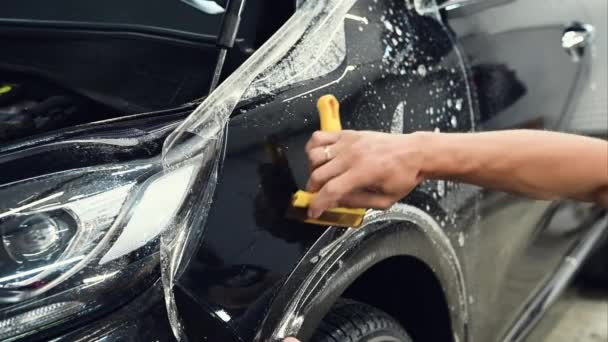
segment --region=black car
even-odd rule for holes
[[[368,211],[362,228],[349,229],[311,225],[285,217],[291,193],[304,186],[309,173],[303,145],[320,124],[315,104],[320,95],[333,94],[340,100],[343,127],[349,129],[402,133],[418,131],[464,132],[526,127],[605,135],[605,126],[589,133],[572,126],[582,113],[577,101],[583,95],[605,98],[605,94],[588,94],[590,69],[604,60],[593,58],[595,32],[589,9],[607,7],[599,1],[475,0],[405,0],[211,1],[207,0],[55,1],[3,0],[0,17],[0,340],[107,341],[275,341],[294,335],[305,341],[521,341],[603,238],[608,223],[604,211],[584,203],[538,201],[450,181],[428,181],[387,211]]]

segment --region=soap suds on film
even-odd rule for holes
[[[464,247],[465,243],[465,237],[463,232],[462,231],[458,233],[458,244],[460,247]]]
[[[404,114],[405,102],[403,101],[398,104],[398,105],[393,116],[392,123],[391,121],[390,133],[403,133],[404,131]]]
[[[451,269],[454,276],[458,291],[457,303],[458,307],[457,313],[462,315],[464,325],[468,322],[468,298],[465,285],[464,274],[457,255],[446,234],[436,221],[424,211],[415,207],[399,203],[386,211],[372,211],[367,213],[363,227],[356,229],[349,229],[324,249],[323,253],[319,253],[320,258],[315,258],[314,268],[309,274],[325,273],[335,265],[339,271],[341,265],[341,260],[336,258],[343,250],[344,245],[355,245],[367,235],[371,233],[364,227],[383,221],[401,221],[414,223],[414,227],[420,228],[433,244],[437,246],[436,250],[442,251],[441,258]],[[308,299],[315,287],[319,285],[313,277],[305,278],[299,290],[289,304],[284,318],[280,321],[279,326],[271,338],[279,340],[287,336],[296,334],[301,327],[302,322],[299,318],[304,317]],[[324,234],[329,234],[331,230],[327,230]]]
[[[239,101],[266,94],[274,94],[295,83],[323,76],[338,70],[344,63],[346,55],[344,19],[357,22],[349,24],[358,32],[373,28],[369,21],[376,17],[347,14],[356,0],[321,0],[303,2],[284,26],[216,89],[198,107],[167,139],[163,148],[163,164],[168,171],[196,158],[201,166],[218,162],[218,150],[222,145],[224,128],[232,112]],[[382,74],[383,78],[387,76],[402,77],[407,88],[412,85],[411,80],[433,81],[438,72],[454,75],[449,84],[431,83],[423,96],[437,100],[434,107],[427,108],[428,119],[434,122],[423,129],[439,131],[455,126],[451,117],[454,113],[451,109],[472,111],[470,104],[470,91],[466,82],[466,71],[460,54],[456,59],[460,65],[447,61],[448,66],[437,64],[429,56],[419,52],[421,39],[408,30],[407,17],[389,7],[381,19],[380,27],[387,33],[382,39],[384,59],[364,65]],[[204,200],[200,203],[186,203],[196,209],[182,212],[161,239],[161,269],[166,301],[172,328],[180,341],[185,339],[173,295],[173,289],[187,254],[192,252],[188,242],[194,236],[199,236],[203,233],[190,227],[205,227],[191,222],[204,222],[216,183],[215,172],[204,190]],[[370,78],[368,91],[379,100],[365,119],[380,121],[383,131],[402,132],[424,127],[404,127],[413,120],[404,114],[418,114],[426,109],[415,108],[413,102],[400,102],[395,109],[381,100],[385,95],[370,87],[376,81]],[[295,298],[278,331],[279,335],[296,332],[302,326],[299,299]],[[407,0],[405,6],[423,15],[438,18],[437,7],[434,0],[419,1]],[[333,80],[310,91],[295,96],[300,97],[310,96],[310,93],[339,82],[351,72],[356,73],[359,64],[348,64]],[[309,259],[315,268],[323,266],[333,252],[340,249],[341,242],[329,244],[318,256]],[[434,234],[433,243],[441,246],[446,243],[435,230],[442,231],[441,225],[446,225],[449,216],[445,216],[434,222],[428,234]],[[452,249],[448,239],[444,256],[449,264],[461,274],[456,256],[451,255]],[[443,188],[434,188],[431,195],[439,200],[450,192],[443,183]],[[467,87],[467,98],[448,92],[462,86]],[[403,210],[413,220],[422,217],[415,209]],[[467,318],[466,300],[460,299],[460,312]],[[365,231],[348,232],[338,240],[347,241],[351,234],[365,234]],[[461,119],[460,126],[467,128],[469,124]],[[375,3],[368,11],[374,12]],[[378,112],[388,114],[381,117]]]
[[[355,0],[328,0],[324,1],[308,1],[301,4],[296,13],[260,48],[199,105],[189,117],[167,138],[163,147],[163,166],[169,170],[176,168],[192,160],[197,160],[200,166],[214,162],[213,178],[216,174],[219,148],[223,139],[223,129],[236,105],[240,100],[266,93],[270,93],[279,88],[295,82],[319,76],[332,71],[340,65],[344,58],[345,48],[343,29],[344,25],[343,20]],[[182,267],[182,259],[196,247],[188,245],[192,237],[202,235],[201,230],[193,231],[191,227],[203,227],[203,224],[195,224],[191,222],[205,222],[217,180],[211,179],[206,186],[203,203],[186,203],[196,210],[186,210],[176,217],[172,229],[167,229],[161,237],[161,272],[167,308],[173,332],[179,341],[187,341],[174,298],[173,288]]]

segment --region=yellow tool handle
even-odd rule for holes
[[[339,106],[339,101],[332,95],[325,95],[320,97],[317,103],[317,108],[319,112],[320,118],[320,125],[322,131],[334,132],[341,131],[342,127],[341,126]]]
[[[323,225],[358,228],[362,223],[366,213],[366,209],[358,208],[332,208],[324,212],[319,219],[301,218],[304,222]],[[303,209],[308,208],[315,194],[299,190],[292,196],[292,207]]]
[[[323,213],[319,219],[303,218],[304,222],[316,224],[349,227],[358,227],[362,224],[366,211],[364,208],[330,208]],[[342,130],[340,119],[339,104],[337,99],[332,95],[324,95],[317,101],[317,107],[320,117],[321,131],[337,132]],[[291,205],[295,208],[303,209],[308,208],[313,199],[315,194],[299,190],[293,195]]]

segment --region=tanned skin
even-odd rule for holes
[[[512,130],[482,133],[438,133],[422,132],[399,135],[365,131],[315,132],[305,147],[312,172],[306,190],[317,193],[309,209],[308,216],[318,218],[324,210],[339,206],[365,208],[387,209],[408,194],[421,182],[428,179],[443,179],[473,184],[487,188],[524,195],[533,198],[547,200],[566,198],[595,203],[608,209],[608,141],[569,134],[529,130]],[[283,342],[300,342],[292,337],[287,337]]]
[[[420,132],[409,134],[391,134],[366,131],[315,132],[305,147],[312,173],[307,186],[308,191],[317,193],[309,209],[309,217],[317,218],[325,210],[336,206],[385,209],[406,196],[421,182],[428,179],[441,179],[467,183],[491,189],[520,194],[533,198],[547,200],[566,198],[595,203],[608,209],[608,141],[570,134],[530,130],[512,130],[481,133],[442,133]],[[325,151],[328,146],[330,159]]]

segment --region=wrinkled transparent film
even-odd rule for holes
[[[379,74],[376,79],[363,79],[369,83],[364,92],[365,101],[361,101],[355,110],[354,127],[400,133],[422,130],[441,132],[474,131],[476,115],[469,79],[469,70],[450,29],[441,20],[440,7],[433,1],[358,1],[345,17],[360,24],[346,29],[346,39],[348,67],[359,69],[366,67],[377,70]],[[449,301],[456,341],[463,339],[467,326],[471,324],[468,307],[472,297],[468,297],[464,285],[466,276],[458,256],[465,247],[469,252],[476,249],[468,241],[475,236],[479,217],[463,218],[458,215],[474,202],[478,192],[468,186],[452,182],[440,181],[427,181],[419,189],[430,201],[438,204],[441,210],[437,211],[430,206],[417,203],[413,206],[398,204],[386,212],[374,212],[369,214],[366,223],[370,225],[370,231],[365,227],[347,232],[305,262],[314,263],[314,269],[304,281],[298,279],[298,291],[289,295],[290,303],[276,303],[277,311],[279,306],[285,307],[279,322],[273,321],[265,332],[272,331],[271,340],[298,334],[306,319],[307,312],[314,311],[316,295],[332,285],[325,282],[333,273],[346,272],[332,254],[339,254],[350,240],[362,240],[364,235],[375,233],[372,223],[397,219],[415,223],[433,244],[441,244],[441,260],[456,278],[450,281],[455,294]],[[366,41],[356,51],[357,30],[362,35],[369,33],[371,37],[377,37],[378,26],[382,27],[379,39]],[[364,58],[364,49],[382,51],[381,58]],[[393,116],[383,115],[394,105]],[[356,60],[366,60],[368,65],[352,63]],[[313,276],[324,273],[323,279]],[[379,46],[372,46],[375,41],[380,42]],[[400,99],[396,106],[394,99]],[[467,226],[461,226],[465,221]]]
[[[158,279],[159,250],[159,234],[167,227],[188,187],[194,169],[187,166],[174,171],[163,172],[159,158],[125,163],[104,163],[95,166],[76,168],[58,166],[56,171],[41,175],[23,177],[13,170],[2,173],[0,185],[0,325],[0,339],[12,339],[34,333],[41,328],[70,320],[102,307],[114,307],[122,304],[136,293],[148,287]],[[5,146],[0,161],[4,167],[29,165],[41,156],[59,151],[61,157],[84,150],[118,154],[122,146],[132,147],[139,144],[115,144],[100,137],[99,139],[75,140],[65,139],[58,143]],[[32,169],[42,173],[47,166]]]
[[[171,170],[194,159],[208,166],[198,169],[206,176],[197,179],[205,179],[204,188],[193,188],[175,222],[174,229],[167,230],[163,236],[161,244],[161,270],[167,305],[172,327],[178,339],[185,339],[173,295],[173,288],[180,272],[195,248],[197,239],[201,234],[215,185],[216,172],[220,149],[222,145],[223,131],[230,115],[239,101],[278,90],[300,81],[329,72],[338,67],[344,56],[343,39],[340,35],[344,16],[354,1],[332,1],[311,1],[304,3],[293,17],[268,41],[233,74],[220,85],[182,124],[178,129],[167,138],[163,151],[163,161],[166,169]],[[330,47],[334,47],[330,53],[326,53]]]
[[[433,1],[386,1],[325,0],[304,2],[288,22],[250,58],[201,103],[199,107],[168,137],[163,147],[163,165],[166,172],[174,172],[188,165],[193,168],[191,185],[171,228],[162,232],[161,247],[161,270],[167,307],[174,332],[180,341],[186,339],[174,297],[174,287],[199,244],[217,180],[217,172],[225,139],[226,126],[231,115],[239,102],[252,101],[265,95],[275,95],[297,84],[341,69],[342,73],[328,85],[340,83],[360,68],[375,68],[376,80],[358,80],[369,85],[362,90],[371,101],[357,106],[353,115],[356,124],[346,123],[359,129],[373,129],[399,133],[420,129],[440,131],[474,130],[474,113],[465,64],[447,28],[440,21],[439,9]],[[436,217],[438,223],[453,219],[461,198],[451,199],[448,194],[455,192],[457,184],[429,182],[423,186],[436,200],[450,202],[445,205],[454,209],[445,217]],[[277,335],[297,332],[304,303],[292,305]],[[388,95],[403,99],[389,118],[372,114],[387,109],[381,98]],[[369,31],[371,35],[381,31],[381,36],[366,48],[359,45],[357,34],[365,35]],[[376,59],[357,54],[358,49],[379,49],[382,54]],[[411,127],[414,115],[424,116],[425,127]],[[386,88],[385,94],[376,94],[376,83]],[[321,90],[323,86],[298,95],[303,96]],[[417,84],[425,84],[425,94],[414,92],[422,89]],[[414,103],[413,98],[429,100]],[[437,42],[432,41],[437,37],[442,38]]]

